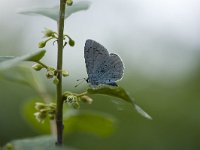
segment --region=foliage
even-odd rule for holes
[[[64,106],[64,125],[65,127],[64,134],[67,135],[74,132],[81,132],[90,133],[98,136],[103,137],[110,135],[113,131],[115,127],[115,119],[111,116],[105,113],[98,112],[94,111],[89,111],[75,110],[70,108],[66,106],[65,108]],[[23,114],[25,119],[30,125],[31,126],[40,133],[43,134],[49,134],[50,132],[50,127],[49,118],[46,118],[44,122],[42,124],[36,120],[34,116],[32,115],[35,113],[34,104],[37,102],[42,102],[39,98],[35,98],[33,99],[28,101],[24,104],[23,109]]]
[[[40,50],[40,51],[30,54],[29,54],[22,56],[18,57],[8,56],[1,56],[0,59],[0,71],[3,70],[7,69],[18,64],[19,63],[23,61],[31,61],[36,62],[40,60],[45,54],[46,51],[44,50]]]
[[[88,88],[84,93],[73,93],[69,91],[62,93],[62,77],[68,77],[69,75],[68,71],[62,69],[62,52],[64,47],[68,45],[72,47],[75,45],[75,41],[67,34],[63,34],[64,26],[64,20],[74,13],[88,9],[90,5],[90,2],[84,1],[73,4],[73,1],[69,0],[65,1],[61,1],[61,5],[50,8],[37,8],[20,11],[20,13],[28,15],[37,14],[48,17],[58,22],[58,33],[50,29],[46,28],[43,33],[46,39],[38,43],[38,48],[44,48],[49,41],[54,40],[58,45],[58,53],[57,68],[52,67],[45,64],[40,60],[45,56],[46,50],[42,50],[26,55],[18,57],[10,56],[0,56],[0,69],[2,77],[28,85],[38,93],[38,97],[31,99],[24,104],[23,113],[25,118],[38,132],[47,134],[51,133],[55,133],[54,128],[56,122],[57,128],[57,145],[62,145],[63,141],[62,136],[63,132],[66,135],[75,132],[82,132],[91,133],[101,137],[109,136],[113,132],[114,128],[115,119],[106,113],[102,113],[91,111],[84,111],[80,110],[80,103],[84,102],[91,105],[93,99],[89,96],[95,94],[100,94],[117,97],[133,105],[138,113],[149,119],[152,119],[147,113],[138,106],[122,87],[102,86],[95,88]],[[54,143],[55,139],[51,137],[37,137],[33,139],[17,140],[10,143],[6,148],[10,147],[17,150],[30,149],[46,149],[50,147],[55,150],[64,149],[64,147],[55,147]],[[28,69],[22,68],[18,70],[11,68],[24,61],[30,61],[35,63],[32,67],[35,71],[46,70],[46,76],[48,80],[53,78],[53,82],[56,86],[57,90],[57,100],[54,104],[54,98],[51,97],[37,77]],[[63,107],[63,102],[67,102],[67,106]],[[20,77],[25,74],[25,77]],[[34,109],[34,103],[36,109]],[[62,130],[64,125],[64,131]]]
[[[95,88],[90,88],[86,91],[90,94],[101,94],[108,95],[120,98],[123,100],[124,100],[132,104],[135,108],[137,112],[143,116],[148,119],[152,119],[150,115],[144,111],[141,107],[138,106],[135,102],[127,93],[122,87],[117,87],[105,86],[101,86],[101,87],[94,89]]]
[[[46,8],[47,7],[41,8],[43,7],[38,8],[34,8],[22,9],[17,12],[25,15],[39,15],[47,17],[55,21],[58,21],[59,17],[59,6],[52,6],[54,7]],[[65,19],[66,19],[70,16],[75,13],[89,9],[89,8],[91,4],[89,1],[80,1],[78,2],[73,2],[75,3],[71,6],[73,7],[68,7],[66,4]]]
[[[75,148],[65,147],[67,146],[57,147],[55,144],[55,142],[56,138],[52,136],[38,136],[40,137],[28,138],[29,139],[16,140],[12,141],[9,143],[3,148],[6,150],[28,150],[26,149],[31,150],[44,150],[48,149],[53,150],[76,150]]]

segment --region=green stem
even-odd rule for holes
[[[83,93],[78,94],[75,96],[80,97],[88,94],[86,93],[88,92],[83,92]]]
[[[64,127],[63,122],[63,107],[62,90],[62,74],[61,69],[62,71],[63,55],[63,38],[64,24],[65,10],[66,0],[60,0],[60,4],[59,21],[57,22],[58,24],[58,45],[57,62],[57,67],[58,75],[57,75],[59,82],[57,85],[57,103],[56,116],[57,134],[57,145],[62,145],[63,143],[63,131]]]
[[[67,35],[64,35],[64,37],[66,37],[70,40],[72,38]]]
[[[37,63],[41,65],[45,68],[48,69],[48,66],[41,62],[42,61],[37,61]]]

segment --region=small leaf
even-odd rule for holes
[[[56,139],[56,137],[50,136],[39,136],[37,137],[24,139],[20,140],[16,140],[9,142],[10,147],[12,147],[12,150],[49,150],[47,149],[52,150],[76,150],[73,148],[67,147],[65,146],[59,147],[55,145]]]
[[[95,134],[95,135],[103,137],[110,135],[113,132],[114,128],[115,119],[112,117],[108,115],[103,113],[99,113],[92,111],[81,111],[71,110],[67,110],[64,115],[64,119],[65,131],[64,129],[65,134],[68,134],[75,131],[76,132],[83,132]]]
[[[145,112],[142,108],[138,106],[135,102],[122,87],[105,86],[101,86],[97,88],[90,88],[87,90],[88,94],[101,94],[117,97],[122,99],[132,104],[138,113],[144,117],[148,119],[152,119],[150,115],[147,115],[149,114]]]
[[[1,71],[0,73],[0,77],[3,77],[1,78],[9,81],[12,82],[21,83],[19,84],[29,85],[30,87],[30,83],[32,83],[34,81],[32,73],[30,70],[31,69],[24,66],[18,66],[16,67],[15,67],[11,69],[5,71]]]
[[[36,62],[43,58],[46,52],[46,50],[41,50],[41,51],[34,53],[33,53],[29,55],[24,56],[25,60],[24,58],[24,61],[31,61]]]
[[[17,64],[22,61],[32,61],[36,62],[40,60],[44,55],[46,51],[45,50],[41,50],[41,51],[26,55],[23,56],[10,58],[2,62],[0,62],[0,70],[4,70],[16,65]]]
[[[26,15],[41,15],[52,19],[56,21],[58,21],[59,17],[59,6],[53,6],[55,7],[47,8],[32,8],[19,10],[18,13],[20,13]],[[90,2],[88,1],[78,1],[80,2],[76,2],[71,6],[66,5],[65,18],[65,19],[72,15],[72,14],[80,11],[87,10],[90,6]]]

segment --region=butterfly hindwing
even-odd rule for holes
[[[109,55],[109,59],[108,59],[103,63],[102,64],[95,72],[97,72],[98,77],[97,77],[100,83],[105,84],[113,83],[116,82],[116,81],[121,79],[123,75],[123,71],[124,69],[122,61],[118,55],[112,53]]]

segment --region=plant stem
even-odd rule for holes
[[[56,116],[57,134],[57,145],[62,145],[63,143],[63,131],[64,127],[63,122],[63,107],[62,90],[62,72],[63,54],[63,38],[64,24],[65,10],[66,0],[60,0],[60,6],[59,19],[57,23],[58,23],[58,46],[57,63],[57,70],[58,72],[57,77],[59,81],[59,83],[57,85],[57,105]]]

